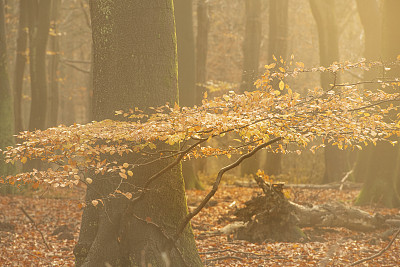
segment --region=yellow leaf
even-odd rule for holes
[[[132,171],[128,171],[127,173],[129,176],[133,176],[133,172]]]
[[[21,161],[24,165],[27,161],[27,157],[23,157],[21,160]]]
[[[274,54],[273,56],[272,56],[274,61],[278,61],[277,60]]]
[[[279,89],[282,91],[283,90],[285,85],[283,81],[281,80],[279,83]]]
[[[91,178],[86,178],[86,182],[89,184],[91,184],[93,182]]]
[[[123,166],[124,168],[128,168],[129,166],[129,164],[128,163],[124,163]]]
[[[268,65],[265,65],[266,70],[267,69],[271,69],[275,67],[276,65],[276,63],[272,63]]]
[[[91,204],[92,203],[95,207],[96,206],[98,205],[98,201],[96,200],[92,200]]]
[[[123,179],[127,179],[127,175],[124,173],[120,172],[119,174]]]

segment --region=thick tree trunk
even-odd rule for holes
[[[58,27],[59,23],[59,12],[61,1],[59,0],[53,0],[51,8],[51,21],[50,34],[49,47],[50,51],[49,66],[49,80],[48,101],[49,105],[48,114],[47,118],[48,120],[47,126],[52,127],[58,125],[59,99],[59,67],[60,54],[59,39],[60,39]]]
[[[94,120],[112,119],[116,110],[138,107],[142,110],[148,110],[148,106],[161,106],[167,101],[172,104],[178,100],[177,76],[176,43],[172,0],[166,2],[161,0],[151,1],[105,1],[90,0],[94,53],[93,78]],[[107,263],[113,266],[175,266],[201,266],[202,264],[198,255],[191,227],[187,226],[175,245],[177,249],[170,249],[170,242],[167,238],[175,234],[177,225],[181,223],[187,212],[183,181],[180,168],[173,168],[151,183],[141,199],[134,205],[128,199],[106,199],[103,207],[88,206],[83,213],[81,231],[78,243],[74,251],[77,266],[103,266]],[[168,162],[157,162],[150,165],[133,168],[134,176],[121,186],[121,190],[132,192],[134,197],[140,194],[139,188],[143,188],[149,177],[165,167]],[[98,175],[93,177],[93,184],[88,187],[86,198],[89,202],[93,199],[106,196],[118,186],[120,178],[110,175]],[[125,162],[133,162],[135,155],[124,156]]]
[[[310,0],[311,9],[317,25],[319,40],[320,62],[321,65],[326,67],[339,60],[339,44],[335,11],[335,0]],[[341,179],[349,169],[347,165],[347,153],[327,143],[325,150],[325,171],[323,179],[324,184],[337,181]],[[339,81],[338,77],[326,72],[321,73],[321,85],[324,90],[328,90],[335,81]]]
[[[7,68],[6,35],[5,29],[4,0],[0,0],[0,149],[4,148],[13,144],[15,139],[13,138],[14,132],[14,125],[13,102],[13,97],[11,88],[9,82],[8,72]],[[12,165],[8,164],[5,164],[2,153],[0,153],[0,176],[11,174],[13,170]]]
[[[29,130],[44,129],[46,126],[47,100],[47,86],[46,63],[46,51],[50,22],[50,12],[51,0],[40,0],[38,1],[28,1],[28,9],[29,47],[30,72],[31,86],[31,108],[29,126]]]
[[[272,61],[273,55],[278,59],[276,69],[281,65],[280,58],[286,60],[287,56],[288,32],[288,9],[289,5],[288,0],[271,0],[269,8],[269,42],[268,59]],[[267,152],[267,156],[265,169],[265,173],[269,175],[277,175],[281,174],[282,170],[282,153],[277,153]],[[275,86],[278,91],[278,82],[276,82]]]
[[[22,94],[24,77],[25,69],[26,64],[28,55],[27,54],[27,47],[28,33],[27,29],[28,15],[28,0],[20,0],[19,9],[19,22],[17,42],[16,61],[15,65],[14,82],[14,98],[15,132],[18,133],[23,131],[23,126],[22,103]]]
[[[393,146],[386,143],[378,143],[370,157],[367,174],[365,178],[365,182],[362,190],[359,195],[356,204],[362,204],[377,203],[382,204],[388,207],[396,207],[400,206],[400,172],[399,170],[400,150],[398,145]],[[391,62],[396,61],[397,57],[400,53],[400,49],[398,45],[400,41],[400,33],[398,29],[400,25],[400,18],[397,13],[400,9],[400,2],[395,0],[387,0],[383,2],[383,13],[382,17],[383,21],[382,36],[382,55],[384,62]],[[400,67],[394,66],[387,72],[384,75],[390,79],[400,78]],[[392,119],[396,119],[396,113],[389,114]]]

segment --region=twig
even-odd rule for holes
[[[397,237],[400,233],[400,228],[399,228],[391,240],[388,244],[387,246],[377,253],[376,254],[366,258],[362,259],[351,264],[350,265],[350,266],[354,266],[367,261],[371,260],[380,256],[389,249],[389,248],[394,242]]]
[[[271,256],[268,254],[259,254],[251,252],[237,251],[238,250],[228,249],[224,249],[222,250],[218,250],[203,252],[199,252],[199,254],[214,254],[218,253],[229,252],[241,254],[254,256],[255,257],[262,257]]]
[[[209,261],[215,261],[229,259],[243,260],[245,259],[235,256],[226,255],[224,256],[219,257],[208,259],[206,259],[207,263]]]
[[[224,173],[238,166],[244,160],[251,157],[255,154],[260,150],[268,146],[281,140],[283,137],[277,137],[265,143],[263,143],[257,146],[251,151],[245,154],[240,157],[234,162],[222,168],[219,172],[215,181],[212,189],[203,200],[195,210],[187,215],[180,225],[173,239],[175,243],[192,218],[197,215],[214,195],[218,189],[221,180]]]
[[[23,207],[20,207],[20,209],[24,214],[30,221],[34,226],[34,227],[40,234],[44,243],[48,250],[52,250],[51,249],[47,242],[46,241],[46,240],[43,234],[40,230],[41,229],[38,229],[37,225],[30,215],[25,211]]]

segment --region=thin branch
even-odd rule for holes
[[[60,61],[61,63],[65,65],[75,69],[86,74],[90,74],[90,71],[80,68],[76,66],[65,61]]]
[[[251,151],[245,154],[240,157],[234,162],[222,168],[219,172],[215,181],[212,189],[203,200],[195,210],[187,215],[179,227],[174,237],[174,242],[176,242],[183,231],[192,218],[197,215],[214,195],[218,189],[221,180],[224,173],[240,165],[241,162],[246,159],[249,158],[255,154],[260,150],[268,146],[281,140],[283,137],[277,137],[265,143],[263,143],[257,146]]]
[[[40,230],[41,229],[38,229],[37,225],[31,216],[27,213],[23,207],[20,207],[20,209],[24,214],[30,221],[34,226],[34,227],[40,234],[44,243],[48,250],[52,250],[51,249],[50,247],[46,241],[46,240],[43,234]]]
[[[391,240],[388,244],[387,246],[377,253],[376,254],[366,258],[362,259],[351,264],[350,265],[350,266],[354,266],[367,261],[371,260],[380,256],[389,249],[389,248],[394,242],[397,237],[400,233],[400,228],[399,228]]]

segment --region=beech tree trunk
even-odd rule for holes
[[[310,0],[311,10],[317,24],[319,41],[320,65],[327,67],[333,63],[339,61],[339,44],[335,11],[335,0]],[[348,170],[347,161],[347,153],[327,143],[326,142],[325,153],[325,171],[323,179],[324,184],[340,180]],[[339,78],[327,72],[321,73],[321,85],[324,90],[328,90],[335,81],[339,83]]]
[[[20,0],[19,5],[19,21],[17,42],[16,61],[15,65],[14,82],[14,102],[15,124],[15,132],[18,133],[23,131],[23,126],[22,103],[22,94],[24,78],[25,68],[28,56],[26,51],[27,49],[28,33],[27,29],[28,15],[28,0]]]
[[[29,126],[29,130],[44,129],[46,126],[47,100],[47,86],[46,63],[46,51],[50,22],[50,14],[51,0],[40,0],[36,1],[28,1],[28,9],[29,47],[30,74],[31,84],[31,106]]]
[[[14,132],[14,125],[13,102],[13,98],[12,91],[10,86],[9,81],[7,66],[7,60],[5,22],[4,8],[5,8],[4,0],[0,0],[0,149],[4,148],[13,144],[15,139],[13,138]],[[4,154],[0,153],[0,176],[5,175],[11,174],[13,170],[12,165],[8,164],[6,165],[3,159],[3,155]]]
[[[143,111],[151,107],[163,105],[167,101],[173,105],[178,99],[176,45],[175,30],[172,0],[166,1],[159,0],[149,1],[106,1],[90,0],[94,59],[93,66],[93,103],[95,120],[113,119],[115,111],[137,107]],[[167,172],[150,184],[143,197],[134,205],[127,199],[112,199],[104,200],[104,206],[87,206],[83,212],[81,230],[78,243],[74,251],[77,266],[103,266],[107,264],[114,266],[202,266],[201,260],[198,255],[191,226],[187,226],[176,243],[177,249],[169,249],[170,241],[165,237],[175,235],[178,226],[187,213],[187,209],[182,175],[180,167]],[[142,188],[149,177],[165,167],[168,162],[163,161],[132,169],[135,175],[122,185],[121,190],[132,192],[134,197],[139,193],[137,188]],[[112,174],[93,176],[93,184],[87,188],[87,201],[104,196],[116,189],[119,179]],[[133,163],[135,155],[128,155],[123,160]]]
[[[277,66],[275,67],[276,71],[281,64],[280,59],[287,60],[288,28],[288,9],[289,5],[288,0],[271,0],[269,8],[269,40],[268,59],[272,61],[274,55],[277,59]],[[277,175],[281,174],[282,168],[282,153],[267,152],[267,156],[265,169],[265,173],[269,175]],[[276,90],[279,90],[278,86],[278,82],[275,83]]]
[[[386,143],[378,143],[373,152],[368,163],[368,171],[366,175],[364,185],[356,202],[358,204],[366,204],[375,203],[382,204],[388,207],[400,207],[400,171],[399,173],[400,150],[398,145],[393,146]],[[399,30],[400,24],[400,16],[397,15],[400,8],[400,2],[395,0],[387,0],[383,2],[383,12],[382,17],[383,21],[382,36],[382,57],[384,62],[393,62],[397,60],[397,57],[400,53],[400,49],[399,45],[400,39],[400,34]],[[400,78],[400,67],[394,66],[383,75],[390,79]],[[397,115],[396,113],[389,114],[391,119],[395,119]]]

